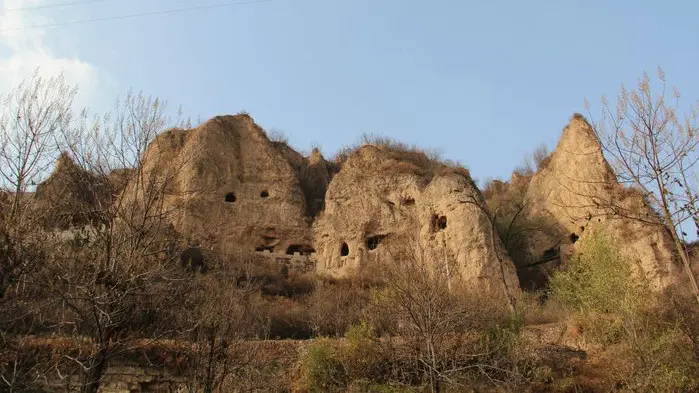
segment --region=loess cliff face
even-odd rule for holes
[[[167,201],[173,208],[173,224],[176,230],[189,239],[191,243],[215,247],[229,253],[252,252],[256,251],[285,252],[290,249],[311,248],[313,242],[306,200],[298,172],[303,166],[303,157],[299,158],[300,168],[293,167],[295,157],[272,143],[261,128],[247,115],[217,117],[192,130],[173,130],[160,135],[151,145],[145,155],[145,173],[157,175],[164,173],[163,167],[176,168],[168,193]]]
[[[377,146],[366,145],[351,154],[330,183],[326,196],[324,210],[314,225],[315,243],[318,254],[318,272],[335,276],[345,276],[366,267],[399,257],[402,249],[420,250],[426,263],[435,264],[448,260],[455,262],[456,274],[467,282],[497,290],[520,291],[513,263],[505,253],[498,237],[494,235],[485,211],[482,197],[467,172],[434,163],[427,168],[418,164],[424,160],[406,160],[401,153]]]

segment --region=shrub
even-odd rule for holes
[[[363,285],[363,281],[359,279],[333,280],[321,279],[316,279],[315,290],[307,299],[307,304],[309,319],[315,336],[342,337],[350,327],[361,322],[369,297],[370,290]]]
[[[369,380],[373,382],[385,382],[391,378],[391,361],[386,355],[386,348],[382,345],[373,328],[366,322],[351,327],[346,334],[346,339],[341,352],[341,361],[350,380]]]
[[[631,279],[634,275],[631,267],[620,253],[614,239],[602,231],[596,231],[580,245],[580,249],[565,270],[555,273],[551,280],[551,289],[554,299],[561,301],[576,313],[576,317],[588,335],[602,343],[607,344],[619,341],[625,323],[634,323],[643,312],[646,303],[651,297],[648,287],[638,280]]]
[[[517,311],[522,318],[525,325],[538,325],[564,321],[566,316],[566,310],[563,304],[555,299],[546,299],[546,292],[523,292],[520,296],[517,302]]]
[[[301,362],[301,377],[300,381],[302,390],[310,392],[326,392],[343,391],[343,388],[347,386],[347,377],[343,367],[339,360],[338,349],[330,339],[317,339],[308,349],[306,353],[302,355]]]
[[[688,335],[682,331],[682,320],[664,317],[667,304],[660,304],[659,297],[652,293],[643,280],[637,279],[628,263],[619,251],[613,239],[599,230],[581,243],[580,249],[566,269],[554,275],[551,282],[553,296],[568,306],[588,337],[595,343],[605,345],[603,352],[614,348],[616,363],[629,362],[628,367],[614,367],[606,370],[617,382],[617,386],[633,391],[656,391],[661,392],[692,391],[699,388],[699,368],[690,345],[686,345]],[[617,345],[609,347],[613,343]]]

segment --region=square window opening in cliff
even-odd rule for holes
[[[434,232],[440,231],[446,229],[447,227],[447,217],[445,216],[440,216],[436,214],[434,214],[432,220],[432,228]]]
[[[349,255],[349,248],[348,244],[343,242],[340,249],[340,254],[343,258],[344,257]]]
[[[381,242],[385,239],[387,235],[373,235],[375,236],[370,236],[365,239],[365,243],[368,250],[375,250]]]
[[[416,205],[415,204],[415,199],[411,197],[404,197],[400,199],[401,205],[408,206]]]
[[[308,245],[298,244],[292,244],[287,247],[286,254],[289,255],[295,255],[293,254],[298,253],[301,255],[307,256],[312,254],[315,253],[315,249]]]
[[[235,193],[231,192],[225,194],[224,198],[225,202],[231,203],[236,202],[236,198],[237,200]]]
[[[260,194],[260,197],[263,198],[268,198],[269,196],[269,192],[267,190],[263,190]]]
[[[263,252],[268,251],[272,253],[274,252],[274,247],[272,246],[261,245],[261,246],[256,247],[255,251],[258,252]]]

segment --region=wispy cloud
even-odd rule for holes
[[[24,11],[7,11],[15,9],[31,7],[42,4],[42,0],[5,0],[0,11],[0,92],[6,92],[10,89],[29,76],[38,68],[41,75],[49,75],[63,73],[67,83],[79,85],[79,96],[77,104],[84,105],[90,102],[92,97],[98,90],[98,81],[105,76],[96,66],[74,55],[67,55],[54,46],[55,39],[50,39],[50,34],[54,34],[56,30],[27,29],[32,26],[54,22],[50,12],[45,10],[40,12],[36,10]],[[60,37],[64,40],[70,40],[70,37]]]

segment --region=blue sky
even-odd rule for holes
[[[81,101],[101,110],[130,87],[166,99],[172,107],[180,106],[194,119],[247,110],[263,127],[281,129],[296,148],[307,151],[312,144],[320,145],[328,157],[342,145],[355,143],[364,132],[387,135],[409,143],[441,150],[446,158],[457,160],[470,168],[475,179],[506,178],[524,155],[543,142],[552,147],[573,112],[584,112],[584,98],[596,104],[603,93],[613,98],[622,82],[632,86],[644,70],[654,73],[659,64],[665,69],[669,82],[681,89],[686,107],[699,97],[699,80],[696,73],[699,62],[699,3],[688,1],[573,1],[339,0],[279,0],[214,9],[62,26],[49,29],[25,29],[34,25],[105,17],[227,2],[223,0],[103,0],[81,5],[26,11],[5,11],[0,18],[0,89],[40,65],[44,71],[63,70],[70,81],[81,83]],[[5,0],[2,9],[61,3],[68,0]]]

